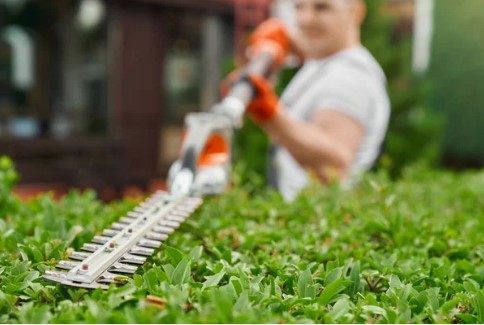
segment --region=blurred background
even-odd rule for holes
[[[126,187],[134,186],[144,191],[163,186],[167,168],[179,153],[184,116],[189,112],[208,110],[219,98],[219,82],[242,56],[247,36],[262,21],[273,14],[290,21],[291,0],[0,0],[0,154],[12,157],[21,176],[20,186],[40,190],[53,189],[61,192],[72,187],[92,187],[108,198],[116,198]],[[400,177],[405,167],[415,164],[456,169],[479,168],[484,165],[484,132],[480,130],[484,123],[484,92],[479,88],[484,76],[484,43],[479,39],[484,28],[484,1],[460,0],[458,6],[451,0],[368,0],[368,15],[363,30],[363,42],[381,63],[388,78],[393,110],[390,128],[379,167],[388,169],[393,178]],[[260,152],[267,143],[265,137],[249,122],[236,137],[236,154],[249,172],[264,174],[265,160]],[[294,71],[281,72],[278,89],[284,88]]]

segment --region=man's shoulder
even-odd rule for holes
[[[341,51],[329,58],[328,74],[334,73],[341,74],[348,74],[371,78],[371,79],[376,78],[386,83],[386,78],[383,69],[374,57],[365,47],[361,46]]]

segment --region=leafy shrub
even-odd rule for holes
[[[387,168],[393,178],[399,177],[406,166],[416,163],[425,163],[431,166],[437,165],[441,157],[440,146],[443,127],[443,117],[429,107],[430,98],[433,91],[431,82],[427,77],[414,74],[411,67],[412,54],[411,56],[412,43],[411,34],[405,31],[395,19],[388,15],[382,14],[382,7],[384,0],[366,1],[368,8],[368,14],[362,29],[362,39],[363,43],[375,57],[381,65],[387,77],[388,83],[388,90],[392,107],[391,117],[383,155],[379,165]]]
[[[484,29],[484,22],[481,16],[484,9],[484,2],[471,0],[461,1],[459,6],[455,6],[455,2],[448,0],[435,1],[435,32],[432,44],[432,58],[429,75],[434,85],[432,95],[432,106],[447,117],[442,145],[444,153],[444,162],[453,167],[480,167],[484,165],[484,149],[482,145],[484,138],[482,130],[484,119],[484,111],[482,107],[484,96],[480,86],[484,69],[484,44],[481,40],[479,30]],[[452,24],[447,23],[452,20]]]
[[[63,256],[66,247],[72,245],[77,248],[133,207],[136,202],[126,201],[105,205],[96,200],[93,192],[73,192],[56,204],[48,194],[22,204],[9,193],[2,193],[2,198],[9,196],[16,212],[0,219],[0,322],[71,323],[299,323],[313,322],[352,323],[376,322],[383,323],[482,323],[484,319],[484,243],[481,232],[484,227],[484,173],[451,174],[414,167],[406,170],[401,181],[391,182],[383,172],[365,177],[359,189],[349,192],[336,187],[326,188],[311,186],[292,203],[285,203],[278,193],[270,191],[253,195],[252,188],[236,184],[230,192],[207,200],[127,284],[104,291],[90,291],[68,288],[40,280],[41,274]],[[8,186],[4,176],[13,169],[0,171],[1,186]]]

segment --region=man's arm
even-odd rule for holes
[[[312,171],[325,184],[336,178],[340,180],[345,177],[354,159],[363,138],[363,126],[355,119],[343,113],[331,109],[317,110],[311,122],[302,122],[293,118],[283,109],[278,109],[273,118],[260,125],[268,134],[274,142],[286,148],[301,166]]]

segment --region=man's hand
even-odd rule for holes
[[[222,96],[226,96],[230,89],[234,84],[242,79],[248,79],[248,80],[254,88],[255,93],[253,98],[247,107],[246,112],[256,123],[262,124],[272,119],[278,110],[279,100],[270,81],[260,75],[250,74],[242,77],[239,70],[235,70],[227,76],[220,86],[220,91]]]
[[[273,56],[277,65],[282,65],[289,51],[290,45],[290,40],[288,32],[283,22],[276,19],[269,19],[259,25],[251,36],[249,42],[249,52],[252,57],[261,52],[266,51],[270,52]]]
[[[247,108],[247,113],[256,123],[263,124],[271,120],[276,115],[279,105],[279,98],[275,93],[272,84],[268,80],[261,76],[252,74],[248,76],[249,80],[254,87],[256,93],[253,99]]]

